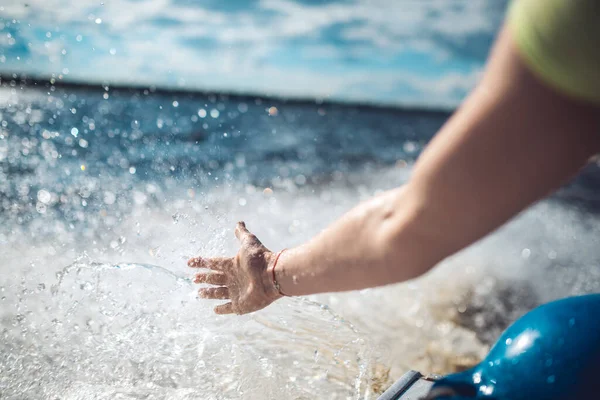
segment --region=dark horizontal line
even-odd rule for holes
[[[360,102],[302,97],[286,97],[282,96],[248,93],[206,91],[193,88],[175,88],[163,86],[130,85],[118,84],[59,79],[48,77],[27,75],[23,73],[7,72],[0,71],[0,87],[10,86],[11,82],[24,88],[48,88],[52,86],[68,90],[89,91],[105,91],[104,87],[108,86],[110,91],[118,91],[136,93],[147,91],[154,94],[178,96],[205,96],[214,95],[232,100],[247,101],[261,100],[293,105],[335,106],[397,112],[416,113],[427,115],[448,115],[453,109],[433,108],[411,106],[380,104],[373,102]]]

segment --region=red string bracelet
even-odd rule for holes
[[[280,256],[286,249],[282,249],[277,255],[274,262],[272,269],[272,279],[274,287],[278,290],[279,294],[287,297],[287,295],[283,293],[279,284],[276,279],[275,273],[275,269]]]

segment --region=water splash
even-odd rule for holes
[[[318,295],[311,298],[334,309],[343,319],[316,305],[288,299],[252,316],[226,319],[213,315],[211,301],[196,302],[184,260],[191,255],[233,255],[238,247],[232,232],[236,221],[243,219],[265,244],[275,250],[304,242],[358,202],[407,180],[413,160],[447,115],[306,104],[277,104],[278,118],[268,117],[264,104],[246,100],[242,103],[215,95],[171,95],[111,90],[110,99],[103,90],[22,89],[10,83],[0,90],[0,331],[0,393],[11,398],[53,398],[264,398],[263,393],[283,394],[291,398],[351,398],[380,389],[409,368],[444,373],[466,366],[484,355],[489,344],[506,324],[537,303],[561,296],[596,291],[600,288],[598,217],[554,202],[542,202],[478,245],[450,259],[428,277],[411,283],[360,292]],[[568,191],[584,201],[594,191]],[[91,255],[71,264],[81,252]]]
[[[212,302],[196,300],[194,285],[188,279],[153,265],[93,263],[84,258],[57,273],[57,282],[48,290],[21,293],[18,297],[16,310],[6,306],[2,311],[3,339],[0,352],[1,390],[4,398],[113,398],[236,399],[292,398],[329,399],[370,398],[370,356],[368,343],[351,324],[334,314],[327,308],[306,300],[288,299],[271,306],[268,311],[240,317],[223,317],[212,314]]]

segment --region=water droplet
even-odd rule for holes
[[[404,152],[409,153],[413,153],[417,150],[417,146],[418,147],[416,143],[412,141],[408,141],[403,144],[403,148]]]
[[[551,384],[555,382],[555,377],[554,375],[550,375],[549,377],[548,375],[547,382],[547,383]]]
[[[51,200],[51,193],[43,189],[37,192],[37,199],[41,202],[45,204],[48,204]]]
[[[297,185],[301,186],[305,184],[306,182],[306,177],[304,175],[300,174],[301,175],[297,175],[294,180]]]
[[[176,224],[180,222],[180,220],[188,218],[188,215],[177,212],[178,213],[173,214],[172,217],[174,224]]]
[[[45,204],[39,202],[37,203],[36,204],[36,211],[41,214],[43,214],[45,213],[47,208]]]

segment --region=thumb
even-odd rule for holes
[[[237,238],[242,244],[247,243],[257,244],[261,244],[257,237],[248,230],[244,222],[241,221],[236,224],[235,234]]]

